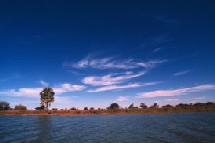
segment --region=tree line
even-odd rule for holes
[[[133,103],[129,105],[129,106],[125,108],[121,108],[118,104],[119,103],[112,103],[105,109],[99,108],[96,110],[117,110],[121,109],[130,110],[151,109],[161,109],[165,111],[170,110],[195,110],[193,109],[205,110],[210,108],[215,109],[215,102],[209,102],[205,103],[188,103],[190,104],[184,103],[180,103],[174,106],[169,104],[160,107],[157,103],[155,103],[149,107],[144,103],[140,103],[140,105],[135,107]],[[50,87],[46,87],[39,93],[40,97],[40,106],[35,108],[37,110],[48,110],[51,105],[52,102],[54,102],[54,97],[55,93],[53,89]],[[12,110],[11,106],[10,108],[10,103],[9,103],[5,101],[0,101],[0,110]],[[15,106],[14,110],[27,110],[27,107],[21,104]],[[84,110],[95,110],[95,108],[93,107],[87,108],[89,107],[84,107]],[[69,109],[72,110],[78,110],[77,108],[73,107]],[[52,110],[59,110],[56,108],[52,108]],[[62,108],[61,110],[63,110]]]
[[[133,103],[131,104],[127,107],[123,108],[118,105],[118,103],[111,103],[106,109],[100,108],[96,109],[93,107],[87,108],[89,107],[84,107],[83,111],[84,110],[133,110],[150,109],[162,109],[166,110],[175,109],[185,110],[200,109],[214,108],[215,110],[215,102],[211,102],[203,103],[197,102],[199,103],[188,103],[190,104],[184,103],[180,103],[174,106],[169,104],[161,106],[160,106],[156,103],[148,107],[145,103],[140,103],[140,105],[135,107]],[[0,110],[27,110],[27,107],[21,104],[15,106],[14,109],[10,107],[10,103],[9,103],[5,101],[0,101]],[[72,107],[68,110],[78,110],[77,108],[73,107]],[[36,110],[44,110],[44,108],[38,108],[37,106]],[[52,110],[59,110],[56,108],[52,108]],[[63,110],[62,108],[61,110]]]
[[[15,106],[14,109],[10,107],[10,103],[9,103],[5,101],[0,101],[0,110],[27,110],[27,107],[21,104]]]

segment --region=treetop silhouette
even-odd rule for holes
[[[40,92],[41,106],[42,108],[43,106],[45,110],[48,110],[48,107],[50,107],[52,102],[54,102],[54,97],[55,93],[51,87],[46,87]]]

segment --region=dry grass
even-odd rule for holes
[[[149,108],[145,109],[127,109],[109,110],[51,110],[47,112],[48,111],[29,110],[8,110],[0,111],[0,116],[72,116],[89,115],[100,115],[119,114],[159,114],[172,113],[191,112],[215,112],[215,108],[201,108],[203,109],[195,108],[188,109],[172,108]]]

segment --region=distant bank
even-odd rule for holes
[[[155,109],[151,108],[145,109],[125,109],[107,110],[53,110],[47,111],[29,110],[8,110],[0,111],[0,116],[71,116],[90,115],[102,115],[121,114],[162,114],[175,113],[194,112],[215,112],[215,106],[214,108],[196,109],[185,109],[167,108],[159,108]]]

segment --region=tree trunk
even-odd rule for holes
[[[45,106],[46,109],[44,110],[48,111],[48,102],[46,102],[46,108]]]

